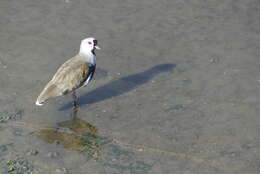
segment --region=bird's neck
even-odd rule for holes
[[[96,64],[96,57],[94,52],[90,51],[87,51],[81,50],[80,49],[79,54],[85,61],[94,65]]]

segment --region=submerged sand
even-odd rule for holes
[[[13,172],[27,173],[54,174],[171,174],[219,174],[228,173],[233,174],[260,173],[260,119],[259,114],[260,76],[260,35],[259,30],[260,4],[259,0],[187,0],[183,1],[177,0],[130,0],[125,1],[111,0],[106,1],[96,0],[8,0],[1,0],[0,5],[0,148],[0,173]],[[58,98],[41,107],[34,105],[37,96],[60,65],[78,52],[80,40],[91,35],[97,38],[102,49],[97,52],[97,71],[94,79],[88,87],[80,90],[80,108],[77,113],[72,110],[71,97],[67,96]]]

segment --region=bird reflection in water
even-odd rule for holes
[[[81,152],[88,159],[97,159],[100,157],[101,153],[101,147],[106,144],[112,141],[108,139],[109,138],[99,136],[97,135],[98,131],[96,127],[85,121],[80,119],[77,117],[78,109],[74,108],[72,112],[72,119],[70,120],[64,121],[57,123],[57,127],[53,128],[48,127],[41,129],[39,135],[38,133],[38,138],[50,144],[55,143],[59,145],[63,145],[64,148]]]

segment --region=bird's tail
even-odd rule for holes
[[[44,104],[44,102],[41,102],[37,99],[35,103],[36,105],[40,106]]]
[[[57,89],[56,85],[50,84],[51,83],[47,84],[43,91],[41,92],[36,101],[35,104],[39,106],[43,105],[48,99],[55,97],[60,95]]]
[[[39,96],[38,96],[36,101],[35,104],[39,106],[43,105],[45,103],[46,99],[43,94],[45,94],[42,92],[44,92],[43,90]]]

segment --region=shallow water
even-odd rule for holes
[[[259,102],[259,69],[260,41],[259,32],[260,4],[258,0],[239,1],[227,0],[201,0],[193,1],[163,0],[159,1],[147,0],[140,1],[134,0],[121,2],[116,0],[109,0],[105,2],[98,0],[33,0],[1,0],[0,5],[0,160],[0,174],[23,174],[165,174],[180,173],[191,174],[234,174],[260,174]],[[77,111],[73,109],[71,96],[60,97],[52,100],[42,107],[34,106],[36,97],[61,64],[77,53],[80,40],[91,35],[98,39],[101,49],[97,53],[97,70],[93,81],[85,88],[79,89],[80,107]]]

